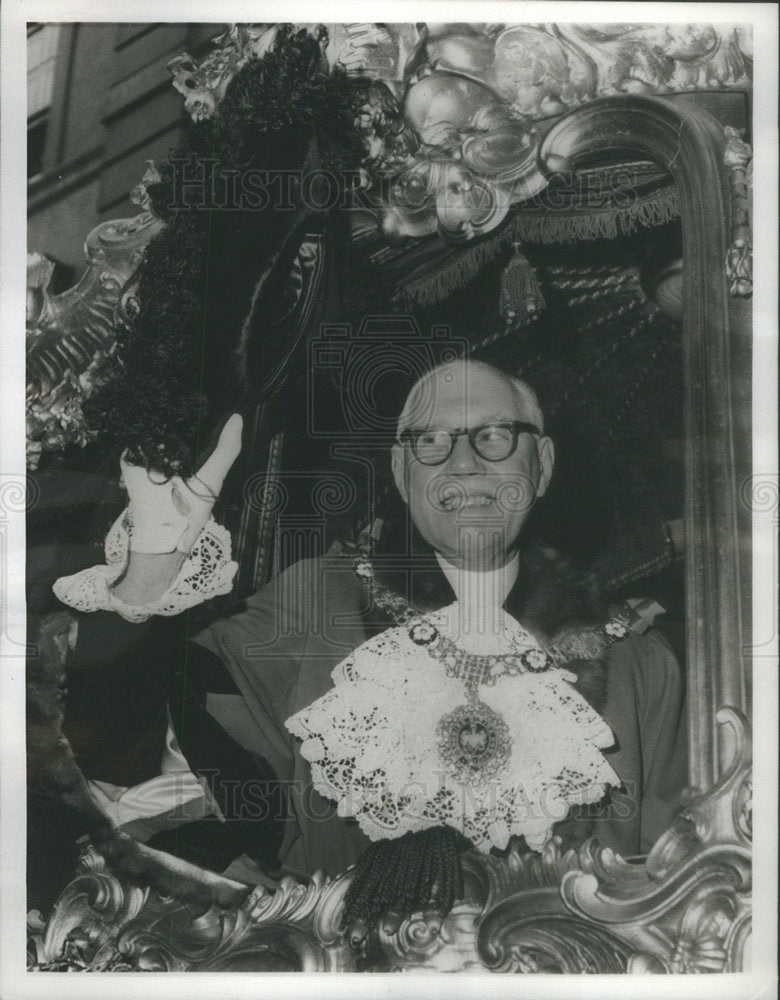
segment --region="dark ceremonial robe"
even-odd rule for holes
[[[129,786],[158,774],[169,706],[176,734],[191,769],[205,778],[220,809],[231,821],[219,827],[229,834],[234,856],[246,851],[268,869],[310,874],[319,869],[334,876],[356,861],[369,842],[354,819],[338,818],[334,804],[313,791],[308,763],[300,755],[298,741],[285,729],[285,721],[332,688],[331,670],[367,638],[392,624],[386,613],[373,606],[348,554],[332,554],[296,563],[191,641],[190,614],[133,625],[107,612],[79,615],[78,641],[69,665],[64,730],[85,777]],[[604,659],[568,663],[578,676],[577,687],[612,728],[616,741],[607,758],[625,783],[602,808],[584,807],[555,828],[569,846],[592,836],[627,857],[646,852],[675,816],[687,773],[681,676],[677,662],[663,638],[653,629],[643,635],[631,634],[608,649]],[[570,629],[603,622],[609,611],[560,559],[538,549],[525,554],[505,608],[543,642],[557,640]],[[428,611],[452,603],[454,595],[432,552],[376,563],[376,579],[408,599],[419,611]],[[278,777],[289,800],[268,786]]]
[[[347,553],[298,562],[245,601],[239,609],[207,628],[195,641],[226,667],[240,694],[209,695],[208,710],[242,746],[266,758],[289,789],[293,815],[288,821],[280,856],[284,870],[307,875],[320,869],[333,876],[355,862],[369,842],[354,820],[337,817],[335,805],[312,789],[309,766],[299,753],[298,741],[287,732],[284,721],[332,688],[332,668],[370,636],[392,624],[386,613],[373,606]],[[664,639],[653,629],[642,635],[633,633],[609,648],[602,660],[575,660],[566,666],[578,675],[576,687],[612,728],[616,740],[607,757],[624,783],[599,808],[583,807],[556,828],[567,847],[591,836],[627,857],[647,852],[675,816],[687,769],[682,682],[679,666]],[[520,572],[504,607],[545,645],[582,626],[596,626],[608,618],[608,610],[557,556],[538,548],[522,557]],[[375,578],[406,598],[420,611],[434,610],[456,599],[432,552],[410,558],[377,565]]]

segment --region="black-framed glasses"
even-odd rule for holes
[[[540,434],[540,430],[533,424],[520,421],[504,421],[485,424],[472,428],[447,429],[443,428],[408,428],[402,431],[398,441],[403,444],[409,443],[416,459],[426,465],[439,465],[446,461],[452,453],[457,437],[466,436],[475,453],[485,460],[491,462],[498,462],[508,458],[516,451],[518,438],[521,433]]]

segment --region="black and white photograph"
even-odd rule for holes
[[[3,420],[0,537],[2,548],[3,812],[3,955],[20,973],[3,997],[51,996],[48,973],[68,972],[67,988],[134,993],[137,983],[178,996],[184,973],[255,973],[229,981],[187,976],[187,995],[265,994],[280,973],[408,975],[347,980],[356,997],[435,973],[471,974],[457,990],[502,989],[497,972],[527,975],[556,997],[573,974],[582,996],[605,976],[630,975],[642,996],[772,996],[776,908],[776,651],[778,483],[776,457],[776,60],[777,9],[771,4],[453,4],[446,23],[442,4],[384,6],[385,22],[355,23],[358,8],[295,6],[275,13],[309,20],[254,22],[195,5],[143,7],[145,20],[104,3],[35,19],[33,2],[4,11],[3,108]],[[754,927],[753,877],[772,898]],[[754,851],[754,728],[758,765]]]

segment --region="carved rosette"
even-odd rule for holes
[[[84,855],[81,874],[63,891],[43,932],[35,935],[32,967],[40,970],[271,971],[477,971],[540,973],[698,973],[740,971],[750,930],[750,853],[751,761],[748,723],[741,714],[727,707],[718,714],[719,721],[734,728],[737,751],[731,766],[716,787],[706,795],[691,794],[677,819],[642,865],[630,863],[590,840],[579,849],[563,852],[554,838],[540,854],[513,854],[501,859],[473,851],[464,855],[465,896],[444,920],[434,912],[416,913],[402,920],[387,918],[357,948],[339,924],[351,871],[331,881],[318,874],[304,884],[285,877],[274,892],[258,885],[241,906],[224,911],[215,905],[200,914],[174,901],[131,885],[107,870],[94,850]]]

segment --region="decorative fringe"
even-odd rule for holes
[[[394,297],[396,301],[408,307],[424,307],[436,304],[467,284],[510,243],[570,243],[582,240],[613,239],[621,235],[632,235],[638,228],[663,225],[680,215],[675,187],[668,187],[633,202],[624,208],[611,207],[580,214],[575,211],[548,213],[518,209],[513,219],[497,234],[462,252],[452,254],[426,271],[422,267],[405,279]]]
[[[438,264],[429,271],[404,283],[397,293],[397,299],[406,305],[423,307],[435,304],[444,299],[473,280],[484,266],[499,255],[508,239],[503,234],[486,240]]]
[[[358,860],[348,889],[345,895],[341,926],[347,928],[362,923],[368,930],[381,916],[395,914],[399,919],[421,909],[435,909],[444,919],[458,899],[463,899],[464,885],[459,851],[472,846],[461,833],[447,826],[436,826],[421,831],[407,833],[400,838],[380,840],[370,844]]]
[[[524,242],[565,243],[582,240],[613,239],[621,235],[632,235],[638,228],[662,225],[680,216],[676,189],[672,186],[636,200],[624,208],[608,207],[604,209],[578,214],[531,212],[519,210],[505,229],[511,231],[511,238],[517,238]]]

